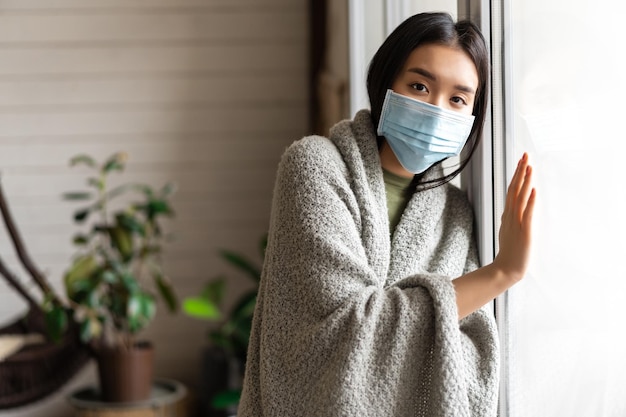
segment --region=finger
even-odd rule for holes
[[[507,194],[510,194],[510,192],[512,189],[514,182],[518,175],[520,170],[520,165],[521,167],[523,156],[518,162],[518,163],[514,172],[511,180],[507,188]]]
[[[537,189],[533,188],[530,193],[526,206],[522,220],[524,228],[531,228],[532,222],[534,211],[536,199],[536,190]]]
[[[532,180],[533,170],[531,165],[527,165],[525,174],[521,188],[517,197],[516,206],[516,220],[521,222],[524,213],[527,207],[527,204],[530,197]]]
[[[527,154],[525,153],[520,159],[517,166],[510,183],[508,193],[512,195],[514,201],[514,197],[517,195],[522,180],[524,176],[527,164]]]
[[[511,208],[515,206],[515,202],[525,174],[527,163],[528,158],[525,152],[520,159],[518,163],[517,167],[512,178],[507,191],[507,195],[505,204],[505,208]]]

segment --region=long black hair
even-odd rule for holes
[[[421,13],[413,16],[404,21],[387,37],[370,62],[367,79],[367,87],[370,103],[373,124],[377,127],[379,122],[386,91],[390,89],[403,68],[408,57],[415,48],[425,44],[438,44],[458,48],[468,54],[477,69],[479,83],[472,113],[476,118],[460,158],[458,166],[454,171],[439,178],[424,180],[425,175],[432,167],[425,172],[415,176],[411,189],[416,190],[430,189],[449,182],[459,174],[468,163],[480,141],[487,109],[487,85],[489,74],[489,60],[485,40],[478,27],[467,19],[455,22],[448,13]],[[379,146],[385,138],[378,136]]]

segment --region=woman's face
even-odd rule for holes
[[[478,86],[478,73],[472,60],[463,50],[439,44],[424,44],[413,50],[392,86],[394,92],[450,110],[456,111],[466,114],[472,114],[476,94]]]
[[[437,44],[425,44],[413,50],[392,86],[394,92],[450,110],[469,115],[472,114],[478,86],[478,74],[475,66],[469,55],[460,49]],[[388,143],[384,140],[379,151],[383,168],[397,175],[408,178],[412,178],[413,174],[405,169],[400,163]]]

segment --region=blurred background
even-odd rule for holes
[[[63,294],[62,278],[75,252],[71,239],[78,229],[72,217],[79,204],[61,199],[63,193],[85,187],[85,169],[67,165],[72,156],[85,153],[101,160],[120,150],[129,154],[124,175],[111,174],[111,181],[143,182],[158,187],[170,181],[178,185],[172,203],[176,215],[164,224],[172,238],[163,251],[164,268],[181,299],[199,293],[207,281],[218,274],[228,276],[225,307],[255,285],[243,273],[230,267],[217,253],[220,248],[232,249],[260,264],[259,241],[267,230],[275,171],[283,150],[295,140],[312,133],[326,134],[328,127],[348,115],[347,1],[257,0],[0,0],[0,174],[4,193],[30,255],[53,286]],[[171,315],[159,305],[156,319],[142,335],[156,343],[156,375],[179,380],[193,393],[199,386],[201,352],[212,324],[179,313]],[[71,412],[65,398],[74,388],[95,382],[94,365],[90,363],[58,393],[34,405],[0,412],[4,416],[64,416]],[[26,303],[6,284],[0,281],[0,325],[19,318],[27,309]],[[28,274],[23,270],[4,227],[0,227],[0,255],[7,265],[30,290],[34,287]]]

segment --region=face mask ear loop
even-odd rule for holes
[[[383,124],[385,119],[384,115],[385,115],[387,111],[389,106],[389,102],[391,101],[391,93],[394,92],[390,89],[388,89],[386,93],[383,105],[378,123],[377,131],[377,135],[382,136],[384,136],[382,130],[383,126],[381,125]]]

